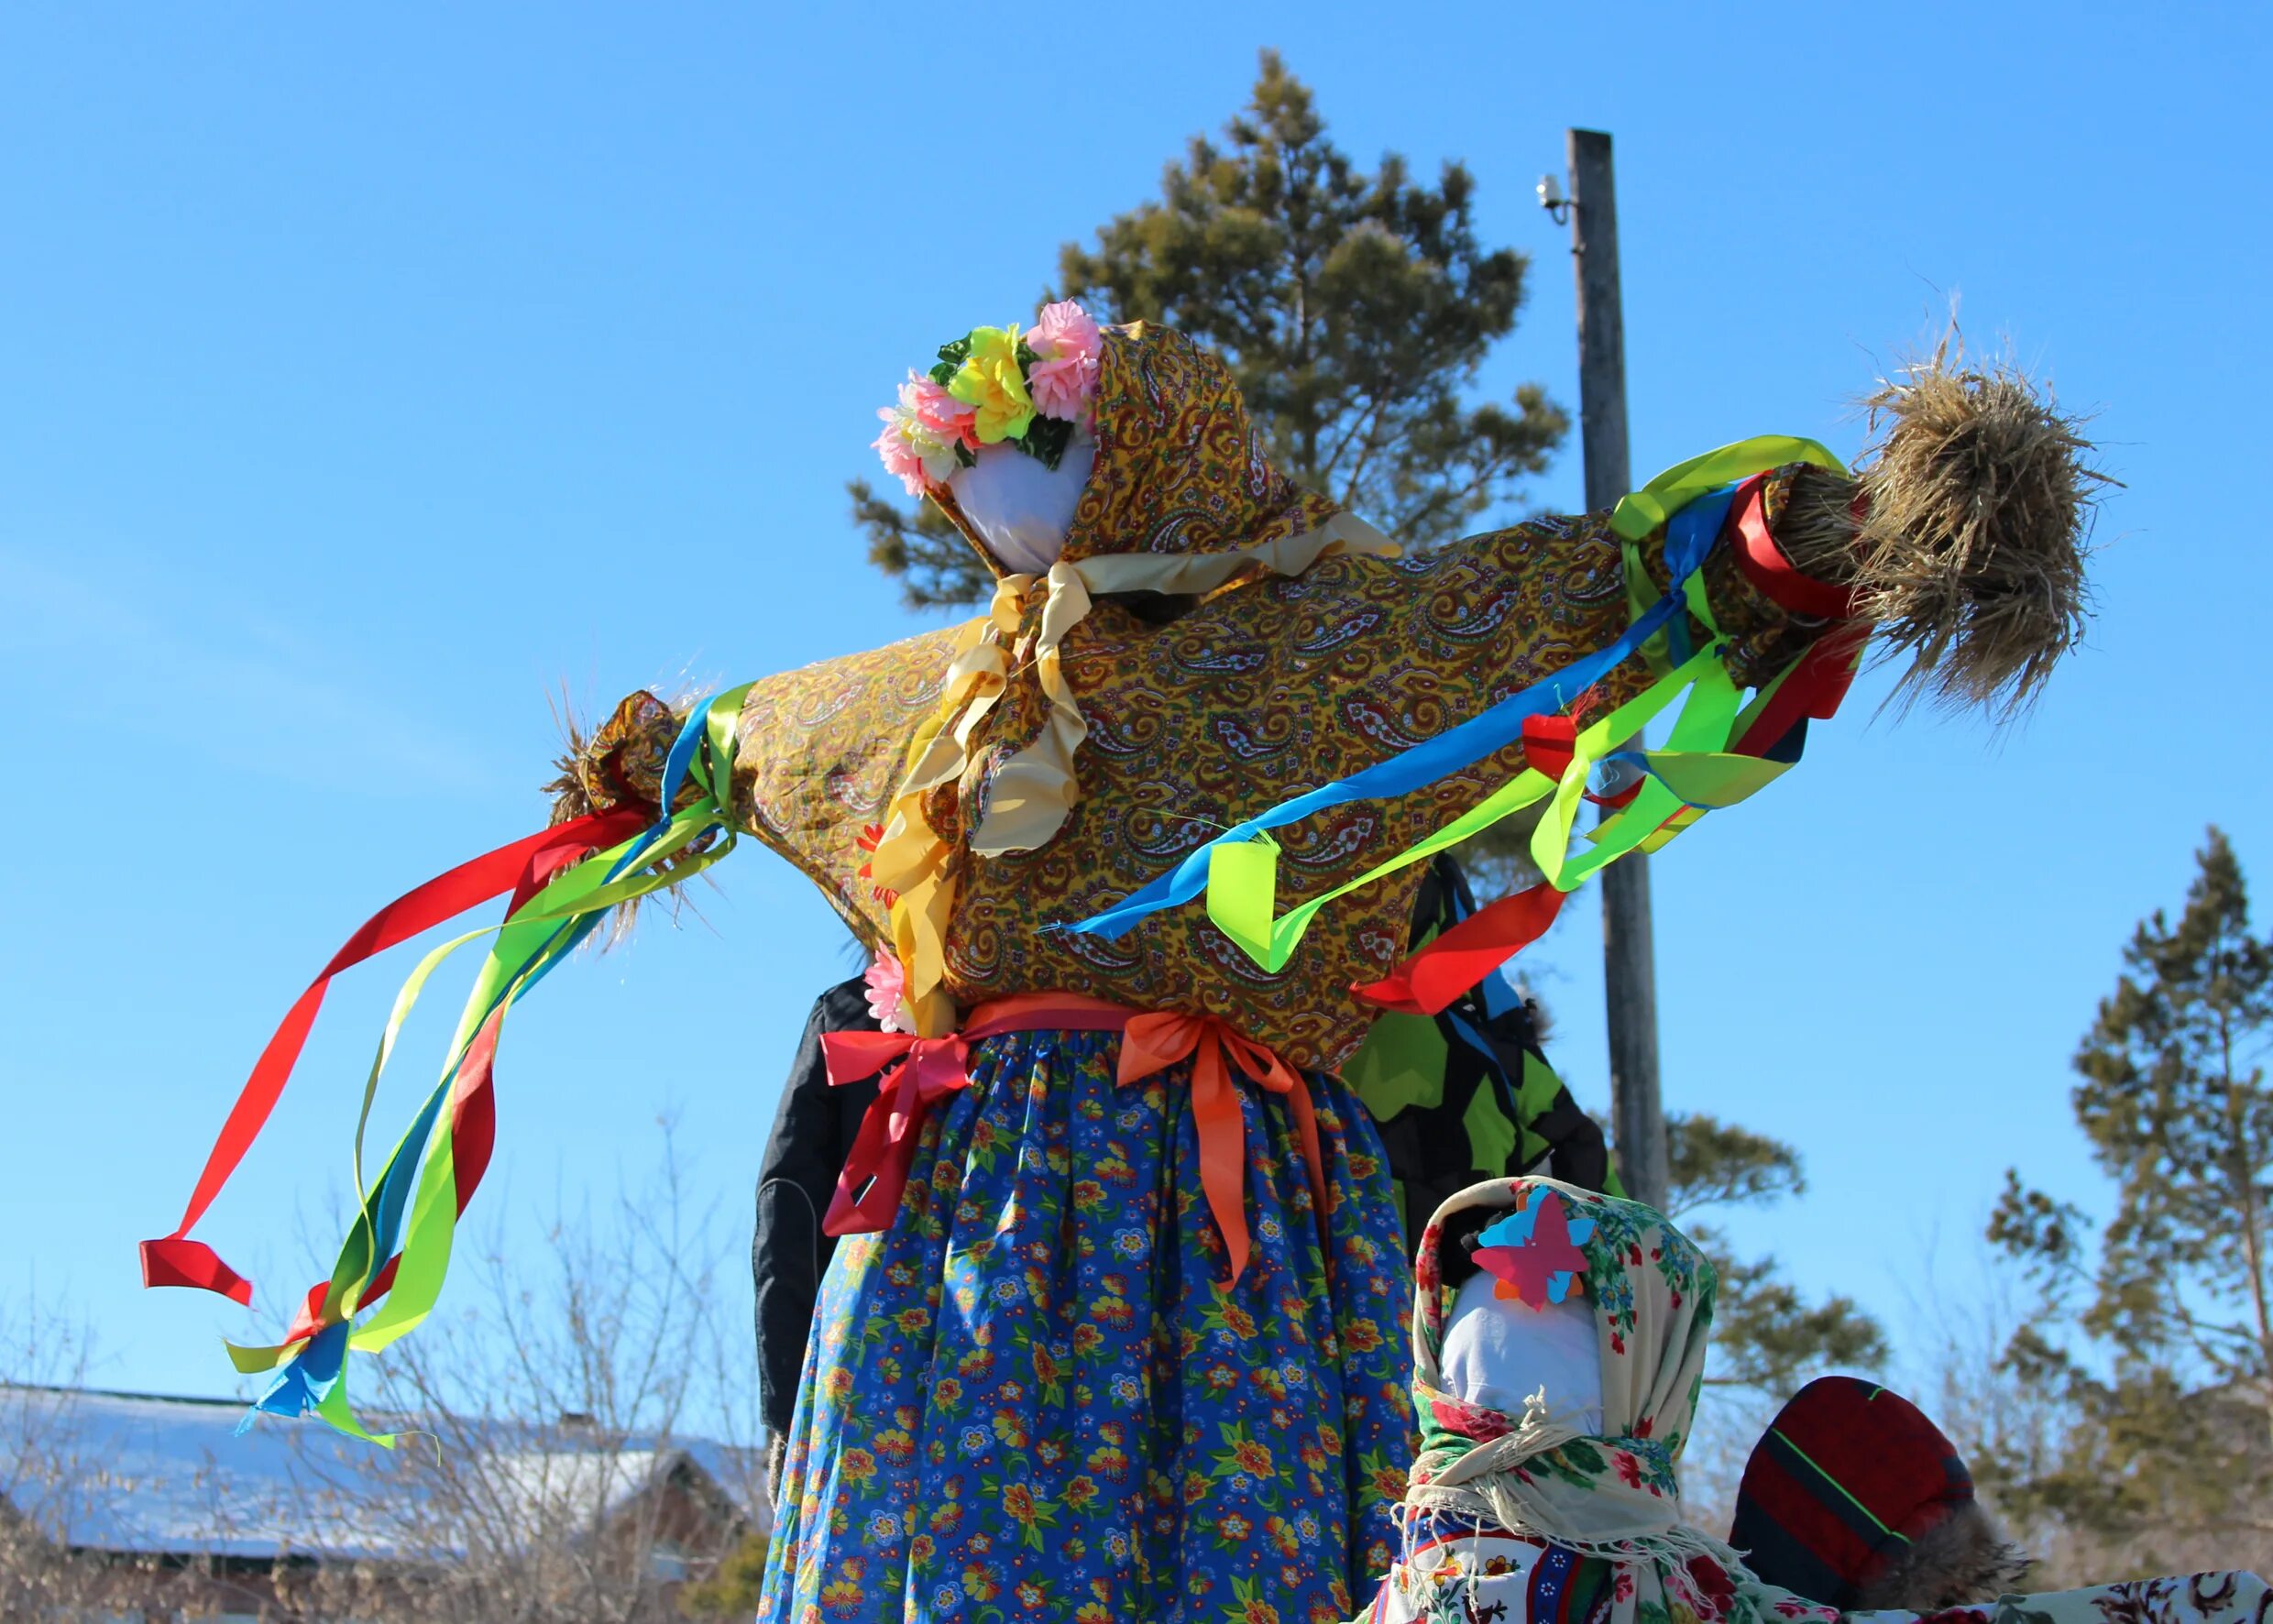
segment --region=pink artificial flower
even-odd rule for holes
[[[901,480],[908,495],[920,498],[928,488],[923,458],[906,433],[900,413],[891,408],[880,409],[878,414],[888,424],[873,444],[888,473]]]
[[[1034,328],[1025,337],[1038,358],[1027,371],[1027,385],[1037,410],[1046,416],[1078,423],[1084,421],[1097,385],[1103,335],[1098,325],[1077,303],[1068,301],[1044,306]]]
[[[1035,361],[1027,374],[1027,387],[1037,411],[1044,416],[1077,423],[1084,422],[1096,387],[1096,365],[1071,357]]]
[[[961,444],[975,452],[980,445],[975,428],[975,407],[954,398],[946,388],[911,370],[907,382],[901,387],[901,406],[930,438],[943,444]]]
[[[1094,364],[1102,350],[1102,333],[1097,324],[1073,301],[1061,301],[1043,307],[1033,328],[1026,335],[1029,346],[1043,358],[1079,357]]]
[[[903,1018],[905,996],[905,972],[899,960],[889,951],[879,949],[865,973],[866,998],[871,1015],[885,1032],[906,1033],[911,1030]]]
[[[912,371],[900,389],[897,405],[878,410],[887,427],[873,444],[889,473],[900,479],[910,496],[921,497],[928,490],[944,485],[959,466],[958,445],[977,449],[972,409],[950,397],[943,388]]]

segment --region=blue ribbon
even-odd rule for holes
[[[260,1412],[294,1417],[312,1411],[329,1392],[342,1372],[349,1330],[349,1325],[344,1321],[319,1331],[291,1361],[280,1369],[235,1429],[239,1436],[248,1431]]]
[[[656,830],[668,821],[677,792],[706,735],[706,725],[711,696],[707,696],[692,707],[667,756],[659,791],[659,818]],[[655,831],[652,829],[646,839],[653,839]]]
[[[1664,596],[1632,622],[1613,642],[1446,731],[1357,773],[1287,801],[1209,839],[1171,870],[1106,910],[1060,929],[1117,939],[1147,915],[1193,901],[1206,889],[1210,853],[1216,845],[1245,840],[1351,801],[1400,796],[1471,766],[1521,739],[1522,721],[1532,716],[1560,712],[1642,647],[1659,629],[1677,624],[1686,649],[1685,586],[1714,544],[1734,488],[1733,485],[1687,503],[1668,527],[1664,558],[1674,576]],[[1686,524],[1681,521],[1700,507],[1706,510]]]
[[[1521,1135],[1525,1125],[1521,1120],[1520,1092],[1515,1081],[1509,1074],[1493,1042],[1452,1008],[1446,1008],[1440,1018],[1449,1021],[1461,1039],[1477,1054],[1493,1084],[1495,1092],[1508,1119],[1519,1133],[1518,1148],[1521,1149]]]
[[[398,1244],[402,1217],[413,1192],[425,1146],[465,1058],[464,1051],[455,1057],[382,1172],[373,1216],[375,1258],[390,1257]],[[319,1331],[300,1354],[273,1376],[237,1430],[241,1433],[260,1411],[294,1417],[310,1411],[325,1396],[343,1366],[349,1325],[344,1321]],[[669,825],[671,806],[703,737],[707,703],[695,706],[666,759],[661,787],[661,816],[609,869],[609,882],[632,870]],[[556,924],[519,992],[526,992],[559,965],[600,923],[605,915],[597,913]],[[473,1027],[477,1032],[516,989],[511,983],[499,988]]]
[[[1675,593],[1681,593],[1688,577],[1700,567],[1721,532],[1737,488],[1732,484],[1690,500],[1666,524],[1663,555]],[[1667,627],[1672,665],[1686,664],[1692,653],[1686,617],[1675,616]]]

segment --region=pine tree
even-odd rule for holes
[[[1220,143],[1201,136],[1164,171],[1161,196],[1106,223],[1092,248],[1069,243],[1060,253],[1059,296],[1081,299],[1105,320],[1161,322],[1211,346],[1227,360],[1280,468],[1417,548],[1443,542],[1515,498],[1522,479],[1542,470],[1569,422],[1537,385],[1522,385],[1509,404],[1470,402],[1481,362],[1515,324],[1528,265],[1521,254],[1481,247],[1473,224],[1474,180],[1462,164],[1445,164],[1433,185],[1414,181],[1403,159],[1389,153],[1369,175],[1331,141],[1310,90],[1265,50],[1248,108],[1228,122]],[[991,588],[984,570],[933,506],[911,513],[857,479],[847,487],[873,564],[901,578],[911,608],[981,601]]]
[[[1787,1144],[1703,1114],[1675,1114],[1668,1116],[1669,1169],[1668,1211],[1713,1262],[1720,1278],[1708,1380],[1719,1385],[1749,1387],[1775,1399],[1788,1396],[1806,1376],[1834,1370],[1872,1370],[1883,1364],[1887,1352],[1884,1333],[1853,1300],[1836,1294],[1813,1304],[1784,1277],[1773,1256],[1745,1258],[1733,1251],[1727,1236],[1712,1225],[1687,1221],[1687,1214],[1716,1208],[1767,1206],[1805,1193],[1806,1182],[1798,1152]]]
[[[2159,911],[2136,928],[2114,992],[2103,1000],[2074,1059],[2073,1113],[2099,1168],[2115,1185],[2114,1213],[2092,1263],[2089,1227],[2077,1209],[2029,1188],[2012,1171],[1989,1228],[1990,1239],[2028,1265],[2045,1289],[2047,1315],[2015,1340],[2006,1361],[2028,1379],[2059,1385],[2070,1401],[2067,1445],[2057,1463],[2008,1487],[2007,1495],[2107,1534],[2146,1539],[2229,1528],[2273,1531],[2265,1506],[2273,1485],[2273,1096],[2261,1062],[2273,1043],[2273,946],[2251,934],[2245,874],[2225,835],[2211,828],[2178,922]]]

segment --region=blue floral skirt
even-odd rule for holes
[[[1235,1285],[1203,1191],[1187,1060],[1139,1083],[1115,1084],[1118,1034],[1049,1031],[1005,1034],[972,1044],[969,1087],[933,1106],[892,1228],[840,1242],[822,1288],[791,1431],[763,1588],[761,1624],[1046,1620],[1052,1624],[1316,1624],[1348,1619],[1394,1555],[1391,1518],[1415,1444],[1408,1392],[1410,1285],[1381,1145],[1364,1110],[1336,1079],[1310,1077],[1331,1209],[1323,1249],[1297,1129],[1284,1102],[1241,1080],[1250,1260]]]

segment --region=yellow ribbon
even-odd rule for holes
[[[1213,591],[1250,570],[1294,577],[1326,558],[1345,555],[1396,557],[1401,549],[1361,519],[1340,512],[1315,530],[1223,552],[1190,554],[1111,554],[1055,563],[1045,576],[1014,575],[1000,578],[987,614],[969,623],[959,637],[939,709],[911,746],[909,765],[891,800],[870,871],[876,883],[899,894],[891,910],[894,947],[906,973],[906,993],[919,1037],[952,1032],[958,1013],[944,991],[944,945],[957,892],[950,844],[928,822],[922,803],[934,790],[961,783],[975,755],[983,723],[1015,675],[1008,659],[1014,650],[1031,664],[1050,711],[1041,733],[996,769],[989,785],[985,814],[967,836],[972,853],[989,858],[1040,848],[1058,833],[1080,798],[1074,760],[1088,730],[1062,662],[1062,643],[1102,595],[1141,590],[1189,595]],[[1028,647],[1017,643],[1038,590],[1042,598]]]
[[[1008,613],[1014,632],[1021,621],[1020,608],[1038,584],[1047,588],[1031,649],[1032,664],[1051,710],[1041,734],[996,769],[989,785],[986,812],[971,834],[970,847],[976,855],[990,857],[1035,849],[1047,842],[1063,824],[1079,796],[1072,762],[1088,730],[1062,667],[1061,642],[1090,612],[1092,598],[1080,564],[1060,561],[1042,577],[1016,574],[999,580],[992,613],[998,628]]]

